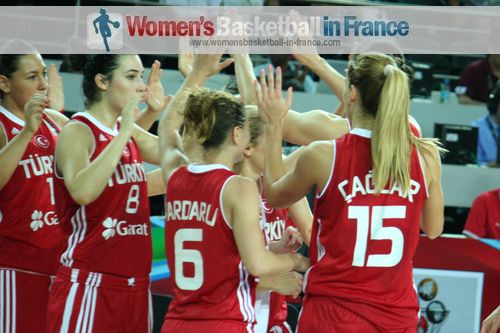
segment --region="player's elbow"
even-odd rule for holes
[[[70,188],[68,188],[68,191],[71,197],[75,202],[81,206],[85,206],[91,203],[95,200],[95,195],[94,195],[88,191],[84,191],[86,190],[80,188],[78,189],[73,190]]]
[[[421,227],[423,232],[425,233],[428,238],[433,239],[437,238],[438,237],[442,234],[443,230],[444,220],[443,223],[433,223],[433,225],[426,225],[424,222]]]
[[[250,260],[250,262],[245,263],[245,265],[250,274],[254,276],[260,276],[267,275],[269,274],[269,270],[268,265],[264,264],[266,263],[262,261],[258,261]]]

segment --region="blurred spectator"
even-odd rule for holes
[[[487,102],[489,92],[493,90],[497,81],[500,76],[500,54],[492,54],[483,59],[475,61],[466,66],[461,74],[456,91],[459,95],[459,103],[472,104],[480,102],[485,103]]]
[[[316,92],[316,85],[313,79],[308,73],[309,69],[306,67],[299,67],[290,61],[290,55],[284,54],[273,54],[269,56],[270,62],[275,68],[279,66],[282,68],[283,89],[288,89],[288,87],[293,87],[294,91],[300,91],[310,93],[312,94]],[[262,64],[254,68],[255,75],[259,78],[261,69],[267,70],[267,64]]]
[[[470,210],[463,232],[466,235],[475,238],[488,238],[500,240],[500,188],[496,188],[496,189],[482,193],[474,201]]]
[[[60,66],[60,71],[63,72],[76,72],[80,73],[83,72],[83,68],[86,62],[87,56],[88,55],[82,54],[65,54],[67,55],[63,55],[63,60]]]
[[[500,166],[500,118],[500,81],[498,81],[495,89],[490,93],[487,105],[489,114],[472,122],[472,126],[477,126],[479,130],[478,136],[477,160],[480,165],[495,166]]]

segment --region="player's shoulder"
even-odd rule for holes
[[[61,128],[68,123],[69,119],[69,118],[64,115],[63,113],[50,109],[45,109],[45,112],[47,116]]]

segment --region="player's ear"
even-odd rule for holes
[[[10,82],[6,75],[0,75],[0,89],[4,94],[10,92]]]
[[[95,83],[97,87],[101,90],[105,91],[108,89],[109,83],[108,79],[102,74],[97,74],[95,77]]]

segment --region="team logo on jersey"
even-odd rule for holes
[[[272,213],[274,209],[269,205],[266,199],[262,198],[261,200],[262,202],[262,206],[264,210],[264,211],[266,214],[270,214]]]
[[[99,136],[99,141],[103,142],[104,141],[108,141],[108,138],[101,133]]]
[[[49,140],[44,136],[42,135],[36,135],[34,138],[35,143],[40,147],[43,148],[49,148],[50,144]]]
[[[123,152],[123,156],[128,157],[130,156],[130,151],[127,146],[125,146]]]
[[[43,212],[38,210],[34,210],[31,216],[32,221],[30,224],[30,228],[35,232],[40,229],[45,225],[49,226],[58,224],[58,219],[56,215],[53,211],[50,211],[44,214]]]
[[[20,130],[19,129],[14,127],[13,129],[12,127],[11,133],[12,135],[16,135],[20,133]]]
[[[119,221],[108,216],[102,223],[104,230],[102,233],[103,239],[108,240],[116,235],[121,236],[149,236],[148,231],[148,226],[146,223],[142,224],[129,225],[126,221]]]

